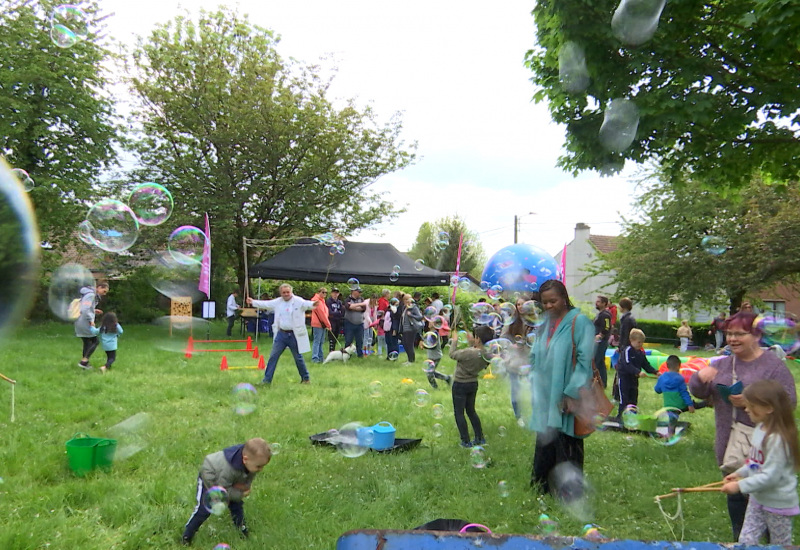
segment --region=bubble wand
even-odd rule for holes
[[[15,389],[16,381],[9,378],[2,374],[0,374],[0,378],[1,378],[11,384],[11,411],[10,422],[15,422]]]

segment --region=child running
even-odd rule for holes
[[[478,387],[478,373],[487,367],[488,363],[482,356],[482,345],[494,338],[494,331],[486,325],[481,325],[475,328],[476,337],[466,336],[472,347],[460,350],[454,346],[454,342],[450,343],[450,357],[457,361],[452,384],[452,395],[455,419],[461,441],[460,446],[467,448],[485,444],[480,419],[475,409],[475,404]],[[475,436],[474,440],[470,443],[468,426],[464,415],[465,411],[471,422]]]
[[[102,347],[106,354],[107,358],[106,364],[99,368],[103,374],[110,370],[116,359],[116,352],[118,348],[118,337],[123,334],[123,329],[118,322],[117,317],[113,312],[105,313],[100,327],[91,326],[90,330],[94,335],[99,337]]]
[[[725,477],[722,491],[727,494],[745,493],[750,495],[742,529],[738,540],[740,544],[757,545],[761,536],[768,532],[770,545],[792,545],[792,516],[800,515],[800,503],[798,499],[796,471],[800,468],[800,449],[798,445],[798,434],[793,415],[793,409],[788,394],[780,383],[774,380],[764,379],[746,386],[743,395],[746,405],[745,410],[756,425],[752,437],[749,457],[742,467]]]

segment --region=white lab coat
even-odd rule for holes
[[[289,330],[293,331],[298,345],[298,352],[305,353],[312,351],[305,322],[305,311],[309,310],[313,308],[314,302],[293,295],[290,300],[285,300],[281,297],[270,300],[252,300],[252,306],[258,309],[270,310],[275,312],[275,319],[274,330]],[[291,326],[287,327],[281,326],[280,321],[283,308],[288,308],[291,316]]]

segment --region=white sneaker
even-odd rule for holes
[[[525,422],[524,419],[520,418],[518,418],[517,421],[517,425],[522,428],[526,427],[525,426]]]
[[[106,373],[108,367],[102,366],[100,368],[101,373],[104,374]]]
[[[90,370],[92,369],[91,365],[87,364],[85,365],[80,362],[79,361],[78,366],[81,368],[85,370]]]

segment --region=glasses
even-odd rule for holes
[[[724,333],[727,338],[741,338],[751,334],[747,332],[736,332],[728,331]]]

